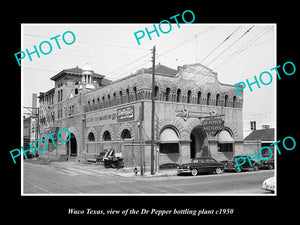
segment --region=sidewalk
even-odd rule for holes
[[[117,176],[125,177],[129,178],[130,177],[143,178],[160,177],[173,176],[177,175],[177,170],[175,169],[164,169],[153,175],[151,175],[151,170],[147,170],[144,174],[144,176],[142,176],[140,172],[140,168],[138,168],[138,172],[136,176],[134,172],[134,167],[129,167],[117,169],[115,168],[105,168],[103,165],[91,163],[85,163],[73,161],[60,161],[62,162],[36,158],[32,158],[32,159],[25,160],[26,163],[30,163],[42,165],[46,165],[55,168],[60,169],[71,170],[96,173],[111,174]]]
[[[123,168],[121,169],[114,169],[114,174],[117,175],[125,177],[138,177],[143,178],[160,177],[173,176],[177,175],[177,170],[175,169],[167,169],[159,170],[157,174],[156,172],[154,175],[151,175],[151,171],[149,170],[145,171],[143,177],[140,172],[140,168],[139,167],[138,172],[136,176],[134,172],[134,168]]]

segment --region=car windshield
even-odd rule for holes
[[[193,159],[192,158],[191,163],[198,163],[198,159]]]

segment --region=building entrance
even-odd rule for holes
[[[67,155],[73,156],[77,156],[77,143],[76,138],[73,133],[71,133],[71,137],[69,142],[67,142]]]
[[[208,140],[206,132],[204,131],[202,126],[198,125],[200,126],[196,126],[192,131],[190,137],[191,141],[190,146],[190,157],[191,159],[196,158],[205,157],[209,157],[210,155],[208,145]]]

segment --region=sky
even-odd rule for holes
[[[145,26],[149,31],[153,30],[153,24],[30,24],[22,24],[21,51],[26,49],[30,52],[34,51],[34,44],[37,48],[42,41],[49,41],[52,45],[52,51],[47,55],[40,54],[40,58],[35,54],[31,54],[32,62],[27,56],[21,61],[22,81],[22,106],[31,106],[32,93],[44,92],[54,87],[54,82],[49,79],[64,69],[72,68],[77,66],[81,68],[87,63],[96,73],[105,75],[107,79],[116,80],[129,75],[139,69],[151,67],[152,47],[156,45],[156,62],[175,69],[179,66],[186,64],[200,63],[218,73],[218,78],[221,83],[234,84],[247,80],[254,82],[254,76],[258,77],[264,71],[269,71],[273,76],[273,82],[268,86],[261,85],[260,90],[255,84],[251,93],[248,87],[244,90],[243,118],[249,118],[253,115],[261,115],[274,114],[276,105],[276,78],[275,71],[269,70],[276,66],[276,24],[186,24],[182,21],[179,29],[176,23],[172,23],[172,30],[166,34],[159,31],[159,38],[154,31],[151,35],[151,41],[146,34],[141,40],[139,45],[133,33],[142,30],[146,33]],[[77,39],[70,45],[66,45],[61,38],[66,31],[72,31]],[[49,39],[59,35],[60,50],[54,41]],[[72,41],[72,36],[67,33],[65,37],[67,42]],[[166,31],[170,27],[166,24],[162,24],[162,30]],[[43,44],[43,51],[48,52],[47,44]],[[263,79],[267,82],[267,77]]]

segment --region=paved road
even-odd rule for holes
[[[149,177],[145,178],[139,176],[135,177],[125,177],[112,173],[105,172],[105,169],[100,170],[92,169],[88,167],[68,166],[59,166],[60,164],[41,165],[24,162],[24,172],[23,184],[24,194],[88,194],[222,194],[253,194],[257,195],[262,194],[269,194],[260,189],[262,182],[266,179],[274,175],[274,170],[262,170],[254,172],[230,173],[225,173],[218,175],[200,175],[196,177],[188,176]]]

